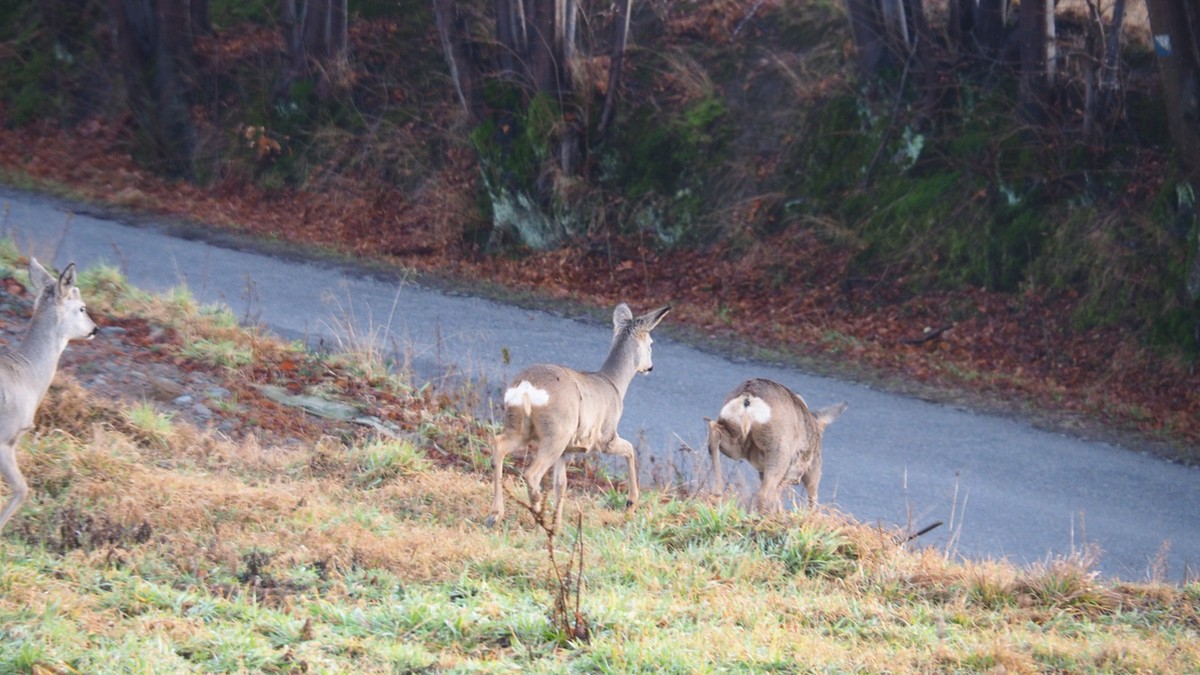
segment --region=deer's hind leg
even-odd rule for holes
[[[567,457],[565,452],[554,465],[553,481],[554,485],[556,514],[552,529],[556,532],[561,530],[567,480]]]
[[[551,436],[540,439],[534,447],[533,458],[525,469],[523,474],[529,493],[530,505],[536,518],[542,518],[545,505],[542,484],[546,474],[562,457],[569,439]],[[565,488],[565,468],[561,487]]]
[[[759,513],[766,514],[776,513],[782,510],[781,491],[784,477],[777,471],[768,470],[760,473],[761,483],[753,501]]]
[[[519,433],[511,432],[505,432],[495,436],[493,440],[494,497],[491,513],[486,521],[486,525],[491,528],[503,519],[505,510],[503,488],[503,460],[524,442],[523,436]]]
[[[0,515],[0,531],[2,531],[5,525],[26,499],[28,495],[28,486],[16,462],[15,447],[15,440],[0,445],[0,475],[12,490],[12,494]]]

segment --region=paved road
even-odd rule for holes
[[[1138,451],[1037,430],[1022,422],[921,401],[779,367],[731,360],[658,336],[655,345],[655,371],[631,384],[621,430],[654,460],[642,462],[643,482],[668,480],[677,474],[708,474],[707,458],[678,450],[682,444],[704,449],[703,416],[714,416],[726,392],[747,376],[767,376],[793,388],[815,407],[848,400],[850,409],[826,431],[822,501],[867,522],[919,527],[938,519],[948,524],[921,538],[925,544],[971,558],[1005,558],[1022,563],[1038,562],[1092,544],[1103,550],[1098,569],[1109,578],[1146,579],[1151,562],[1164,550],[1168,578],[1179,580],[1187,567],[1194,578],[1200,567],[1200,470],[1160,461]],[[0,188],[0,206],[9,209],[0,229],[14,238],[23,251],[61,266],[73,259],[84,268],[103,263],[119,267],[134,285],[154,292],[185,284],[202,303],[224,302],[239,316],[259,321],[282,336],[335,343],[349,320],[359,335],[378,335],[384,348],[407,355],[415,371],[430,377],[449,368],[480,383],[478,390],[494,398],[502,383],[524,365],[538,361],[559,362],[585,370],[600,367],[611,338],[610,323],[593,320],[578,320],[366,275],[330,264],[290,260],[180,236],[154,224],[127,225],[103,218],[69,214],[71,206]],[[727,464],[726,471],[747,486],[757,480]]]

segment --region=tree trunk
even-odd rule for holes
[[[191,25],[192,11],[187,0],[109,0],[109,11],[114,27],[115,46],[126,87],[127,103],[133,115],[143,150],[170,175],[188,178],[193,175],[196,132],[191,116],[190,102],[195,64],[192,38],[194,31]]]
[[[316,19],[310,23],[308,41],[311,51],[323,60],[344,59],[348,49],[348,0],[310,0],[314,8],[309,10],[310,17],[316,9]]]
[[[617,15],[614,19],[614,26],[608,83],[605,93],[605,100],[600,120],[597,129],[597,135],[602,139],[605,135],[615,110],[615,103],[619,88],[630,27],[630,19],[632,11],[632,0],[624,0],[617,3]]]
[[[576,82],[572,74],[576,72],[576,34],[578,9],[577,0],[558,0],[556,14],[558,25],[556,30],[560,79],[560,103],[563,109],[563,122],[561,135],[559,141],[559,165],[565,175],[573,176],[578,173],[583,157],[581,140],[583,136],[582,129],[584,119],[582,111],[578,109],[573,94],[576,88]]]
[[[908,25],[908,39],[906,44],[911,50],[919,47],[923,41],[931,41],[927,17],[926,17],[924,0],[904,0],[904,11],[905,19]]]
[[[567,68],[570,68],[575,57],[577,34],[578,0],[563,0],[562,9],[562,27],[561,50],[563,61]]]
[[[532,8],[529,38],[529,73],[536,92],[549,94],[553,99],[558,100],[559,86],[561,81],[559,41],[557,38],[560,27],[556,15],[557,0],[532,0]]]
[[[976,7],[975,20],[975,36],[981,52],[987,58],[998,58],[1002,52],[1006,37],[1006,26],[1008,11],[1009,0],[979,0]]]
[[[1101,91],[1110,95],[1117,87],[1121,39],[1126,4],[1126,0],[1115,0],[1113,6],[1113,13],[1104,55],[1102,62],[1102,70],[1100,80]]]
[[[1146,0],[1167,110],[1169,130],[1178,159],[1185,174],[1193,186],[1200,185],[1200,53],[1200,13],[1190,0]]]
[[[209,4],[209,0],[190,0],[190,27],[193,38],[202,35],[212,35],[213,31],[210,19]]]
[[[330,20],[331,6],[335,0],[302,0],[301,16],[305,19],[300,23],[300,35],[301,41],[299,46],[302,51],[319,59],[327,55],[330,49],[330,35],[331,31]]]
[[[281,22],[281,27],[284,37],[285,54],[280,81],[275,88],[275,94],[277,98],[286,95],[293,80],[297,78],[303,70],[304,60],[301,36],[301,22],[297,14],[295,0],[281,0],[280,6]]]
[[[907,54],[914,71],[915,80],[919,94],[919,100],[916,104],[916,123],[920,125],[937,114],[937,110],[945,93],[944,73],[940,70],[934,54],[935,39],[930,28],[925,11],[924,0],[907,0],[908,21],[911,36]]]
[[[885,42],[892,52],[902,58],[906,55],[914,37],[910,23],[910,12],[907,6],[909,0],[879,0],[881,11],[882,23],[884,31]]]
[[[477,108],[475,83],[477,79],[475,69],[475,65],[469,57],[463,39],[465,28],[457,9],[456,0],[433,0],[433,8],[439,36],[455,90],[466,115],[471,118],[475,117]]]
[[[276,96],[287,96],[295,79],[315,76],[318,95],[326,99],[343,87],[348,70],[348,25],[347,0],[281,0],[281,21],[287,57],[276,92]]]
[[[1020,107],[1027,120],[1035,122],[1041,120],[1046,93],[1054,78],[1055,58],[1053,0],[1023,0],[1020,5],[1019,25],[1021,50]]]
[[[975,24],[975,0],[949,0],[949,14],[947,22],[947,33],[952,45],[956,47],[959,53],[965,53],[970,49],[969,38],[973,31]]]
[[[876,0],[846,0],[856,51],[859,72],[862,77],[869,78],[876,76],[885,59],[883,20]]]
[[[499,48],[498,58],[501,74],[510,76],[517,74],[517,64],[523,60],[527,54],[527,28],[525,23],[524,0],[494,0],[495,23],[495,35]],[[446,4],[457,5],[453,0],[444,0]]]
[[[1100,7],[1089,1],[1089,8],[1097,29],[1089,32],[1087,51],[1095,60],[1096,66],[1087,70],[1085,83],[1085,97],[1083,131],[1084,137],[1089,143],[1102,142],[1108,123],[1116,117],[1116,103],[1114,99],[1119,86],[1119,56],[1126,0],[1114,0],[1111,23],[1107,32],[1104,31],[1104,19]]]

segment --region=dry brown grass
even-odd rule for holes
[[[384,569],[406,579],[429,581],[454,579],[466,563],[517,564],[512,554],[487,545],[491,536],[463,517],[487,501],[486,486],[476,477],[468,480],[456,470],[432,470],[369,492],[346,487],[346,467],[307,474],[294,468],[310,464],[310,452],[331,453],[333,440],[325,439],[308,450],[267,445],[252,437],[237,443],[178,424],[163,449],[98,423],[85,440],[63,441],[78,447],[61,453],[35,451],[22,458],[30,474],[37,477],[35,488],[70,484],[70,503],[85,504],[89,520],[126,531],[149,527],[161,555],[187,563],[192,572],[214,564],[235,575],[243,565],[235,551],[273,550],[270,570],[317,563],[342,572],[357,567]],[[398,528],[391,514],[411,514],[417,521]],[[536,569],[536,556],[523,562]]]

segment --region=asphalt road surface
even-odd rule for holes
[[[813,408],[847,400],[850,408],[825,432],[822,502],[864,521],[917,529],[936,520],[945,524],[917,540],[955,557],[1008,559],[1026,565],[1094,546],[1101,550],[1097,568],[1104,576],[1139,581],[1157,570],[1173,581],[1200,574],[1200,470],[1159,460],[1133,447],[1119,447],[1037,430],[1025,422],[923,401],[781,367],[731,359],[656,335],[653,373],[635,378],[628,393],[620,432],[640,449],[644,485],[679,479],[705,481],[709,473],[702,417],[716,415],[725,394],[741,380],[757,375],[777,380],[801,394]],[[496,401],[506,380],[530,362],[557,362],[583,370],[599,368],[611,341],[611,322],[573,318],[420,286],[420,282],[367,274],[351,267],[267,254],[152,223],[127,224],[87,214],[88,208],[0,188],[0,236],[13,237],[22,252],[60,267],[73,260],[85,269],[102,263],[119,268],[134,285],[156,293],[184,284],[202,303],[224,303],[244,321],[261,323],[283,337],[336,346],[341,341],[371,337],[424,378],[445,386],[471,384],[485,402]],[[730,483],[746,492],[758,481],[753,473],[725,462]],[[481,522],[490,504],[479,504]]]

